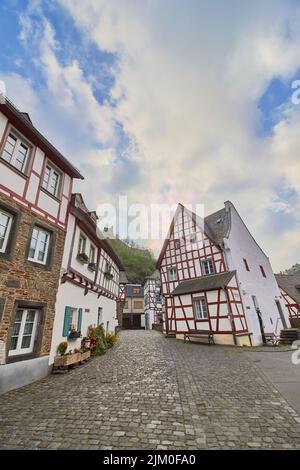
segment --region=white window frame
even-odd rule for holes
[[[202,261],[203,268],[204,272],[204,275],[208,275],[215,274],[214,266],[212,258],[208,258],[208,259]],[[208,270],[209,272],[207,274],[206,270],[206,266],[210,267],[209,268]]]
[[[169,282],[172,282],[177,281],[177,268],[175,267],[172,267],[168,268],[168,278]]]
[[[18,335],[11,335],[11,339],[16,336],[18,337],[16,349],[9,349],[8,356],[13,356],[27,354],[31,353],[34,349],[34,345],[36,337],[38,320],[39,316],[41,312],[40,309],[35,309],[27,308],[29,309],[18,308],[17,313],[22,310],[22,318],[20,322],[20,327]],[[35,314],[31,334],[31,338],[29,347],[25,348],[21,347],[24,336],[27,336],[25,332],[26,320],[28,311],[35,311]],[[16,322],[14,320],[14,325]]]
[[[37,226],[34,226],[32,231],[30,243],[28,256],[28,260],[42,265],[46,265],[48,256],[50,241],[51,235],[48,231],[41,228]],[[41,241],[41,236],[42,234],[46,234],[48,236],[46,248],[43,261],[39,260],[38,257],[39,252],[39,248]],[[34,254],[33,258],[30,255],[31,246],[32,238],[34,230],[38,230],[38,236]]]
[[[1,209],[0,208],[0,213],[7,217],[8,217],[8,223],[5,229],[5,230],[2,248],[1,246],[0,248],[0,253],[5,253],[6,251],[7,245],[9,238],[11,230],[13,218],[13,215]]]
[[[195,315],[196,320],[207,320],[208,318],[208,307],[207,305],[205,296],[202,296],[198,297],[194,297],[193,299]]]
[[[85,253],[86,255],[86,248],[87,238],[82,234],[84,233],[80,233],[78,247],[78,254],[81,254]],[[82,248],[81,250],[81,245],[83,245]],[[82,239],[82,244],[81,242]]]
[[[96,247],[92,244],[90,244],[89,257],[89,263],[95,263],[96,253]],[[93,249],[93,256],[91,260],[91,253]]]
[[[13,166],[16,170],[21,172],[21,173],[25,174],[30,154],[31,148],[31,147],[27,142],[27,141],[21,138],[14,130],[10,129],[6,137],[4,145],[2,149],[1,155],[1,159],[6,162]],[[25,158],[21,169],[17,167],[16,163],[19,152],[21,146],[25,147],[27,150]],[[15,144],[11,155],[10,159],[5,158],[4,155],[7,155],[8,151],[6,154],[5,150],[8,140],[9,137],[11,137],[15,140]]]
[[[59,197],[60,186],[61,178],[61,172],[54,166],[49,162],[47,162],[44,172],[43,176],[42,187],[43,189],[53,196],[57,198]],[[50,183],[52,179],[54,174],[56,174],[58,178],[57,177],[57,182],[54,193],[52,191],[50,185]],[[50,171],[48,182],[45,181],[45,177],[47,168],[51,170]]]

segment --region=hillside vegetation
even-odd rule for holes
[[[146,249],[141,249],[134,246],[130,246],[122,241],[118,239],[107,239],[108,242],[112,247],[120,259],[123,264],[125,268],[127,277],[130,283],[143,283],[145,277],[151,274],[156,270],[155,265],[156,261],[151,251]]]

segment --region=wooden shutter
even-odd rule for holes
[[[81,308],[78,309],[78,314],[77,329],[78,332],[81,331],[82,317],[82,313],[83,309]]]
[[[63,331],[62,335],[63,337],[67,337],[70,329],[70,326],[72,322],[72,313],[73,315],[72,307],[67,306],[66,308],[65,306],[64,322],[63,327]]]

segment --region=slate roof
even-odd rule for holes
[[[275,274],[276,279],[279,286],[281,288],[291,297],[298,303],[300,303],[300,274],[291,275],[283,274]]]
[[[230,212],[225,210],[225,208],[222,208],[214,213],[209,215],[205,217],[205,230],[208,226],[209,229],[207,233],[209,237],[209,230],[212,234],[213,240],[217,242],[217,244],[221,244],[228,233],[230,228]]]
[[[219,274],[207,275],[203,276],[193,279],[181,282],[174,290],[171,295],[179,295],[189,293],[194,293],[196,292],[212,290],[225,287],[231,280],[234,275],[235,275],[236,271],[231,271]]]

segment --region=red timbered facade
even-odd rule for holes
[[[162,284],[162,292],[165,300],[164,325],[164,332],[168,334],[174,334],[179,337],[192,330],[198,330],[212,332],[216,341],[231,344],[249,344],[250,339],[239,287],[235,271],[229,271],[226,265],[225,257],[222,249],[214,239],[210,229],[201,223],[200,219],[183,206],[179,204],[157,264],[160,273]],[[223,339],[226,334],[227,339]]]
[[[160,324],[162,321],[162,305],[161,284],[160,275],[158,269],[150,276],[146,277],[144,284],[144,297],[145,319],[145,329],[152,329],[153,324]]]
[[[277,274],[275,276],[277,281],[283,298],[285,303],[285,305],[288,310],[290,319],[296,318],[300,318],[300,274],[296,275]]]

